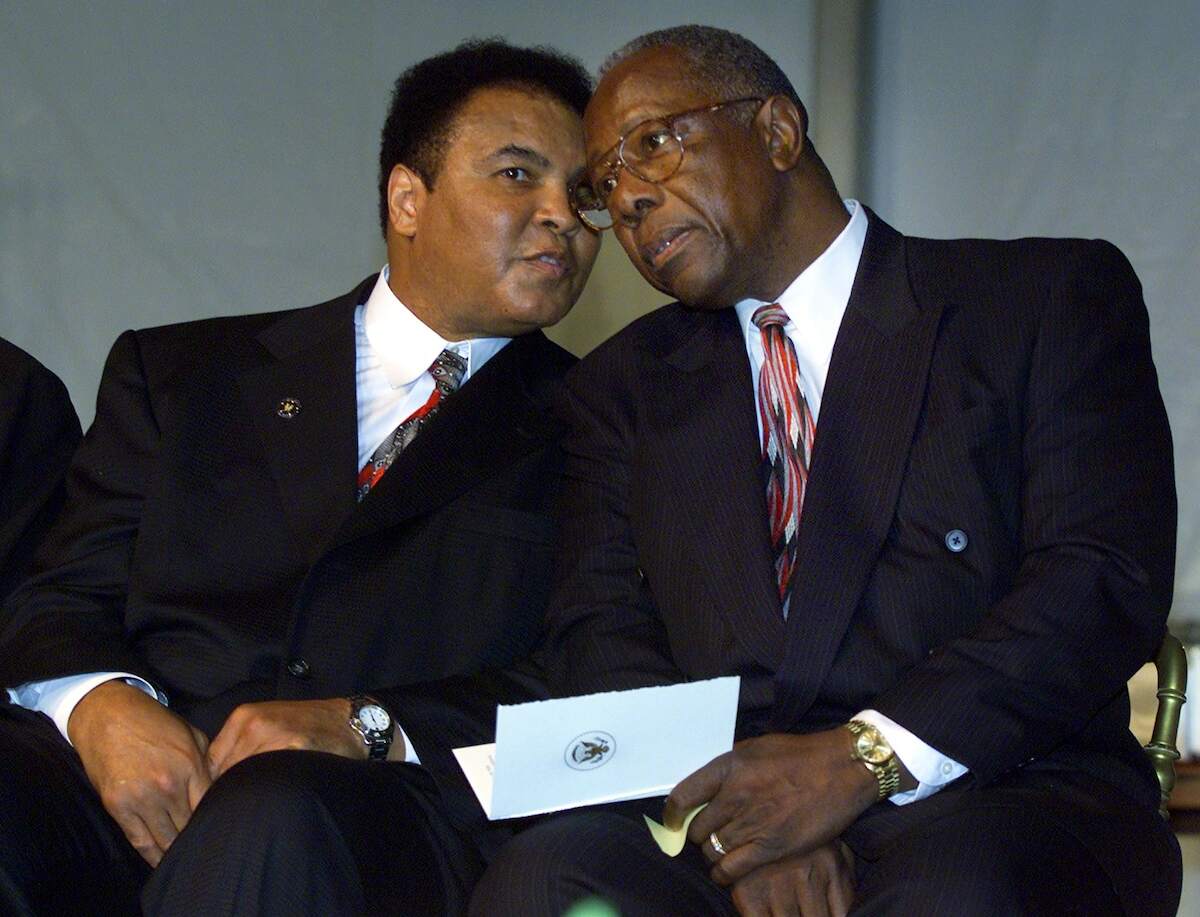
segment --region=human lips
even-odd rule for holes
[[[645,242],[638,245],[638,251],[641,258],[646,265],[652,268],[660,267],[673,257],[684,245],[691,232],[690,226],[672,226],[658,231]]]
[[[555,278],[560,278],[574,272],[574,260],[567,249],[547,248],[523,257],[522,261],[535,269]]]

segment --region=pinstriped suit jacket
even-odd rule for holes
[[[549,614],[548,663],[555,692],[574,693],[729,674],[742,676],[738,735],[824,729],[873,706],[971,769],[967,785],[983,785],[1019,767],[1078,770],[1109,781],[1149,806],[1157,802],[1152,774],[1128,727],[1127,679],[1159,643],[1172,593],[1176,515],[1170,435],[1150,353],[1147,317],[1137,279],[1122,254],[1106,242],[1049,239],[936,241],[904,237],[871,214],[863,256],[833,353],[816,436],[789,617],[785,624],[774,589],[752,385],[744,344],[732,309],[701,313],[672,304],[642,318],[593,353],[571,373],[562,570]],[[967,547],[951,551],[946,535],[964,532]]]

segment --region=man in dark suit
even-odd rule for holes
[[[397,80],[380,153],[380,214],[387,246],[387,268],[343,296],[313,308],[196,322],[123,334],[112,350],[100,387],[96,419],[70,471],[68,503],[33,576],[11,601],[0,637],[0,679],[16,702],[0,709],[0,892],[5,912],[118,913],[142,903],[152,913],[441,913],[458,911],[481,863],[472,839],[456,831],[405,733],[399,686],[510,665],[527,654],[538,635],[549,584],[560,454],[550,408],[571,358],[537,330],[558,321],[578,299],[600,243],[580,222],[571,198],[584,166],[581,120],[591,82],[578,63],[550,52],[483,41],[417,64]]]
[[[0,602],[9,595],[27,573],[34,551],[58,512],[63,500],[63,476],[81,436],[80,424],[66,389],[57,377],[26,352],[0,338]]]
[[[672,827],[700,803],[683,857],[661,855],[629,805],[558,815],[519,835],[491,865],[474,898],[478,914],[551,914],[587,893],[614,900],[623,915],[728,913],[1047,914],[1173,914],[1180,890],[1179,848],[1159,816],[1154,775],[1128,728],[1127,680],[1159,644],[1173,589],[1175,506],[1170,435],[1157,385],[1139,285],[1125,258],[1108,243],[1076,240],[940,241],[904,237],[856,202],[843,201],[807,136],[806,113],[785,75],[751,42],[721,30],[685,26],[641,37],[611,57],[585,117],[592,221],[607,223],[647,281],[681,300],[641,319],[589,356],[570,376],[562,574],[549,613],[552,689],[568,694],[727,675],[742,677],[736,746],[677,785],[662,815]]]

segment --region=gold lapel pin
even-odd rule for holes
[[[291,397],[286,397],[279,402],[276,413],[280,417],[286,419],[291,419],[297,416],[301,410],[301,404],[298,399]]]

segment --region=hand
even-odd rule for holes
[[[756,869],[734,883],[732,890],[733,903],[743,917],[798,915],[805,917],[841,917],[847,913],[852,902],[854,891],[853,877],[854,863],[853,856],[847,847],[838,840],[804,854],[794,855]]]
[[[244,758],[270,751],[292,749],[321,751],[366,761],[368,750],[361,737],[349,726],[350,702],[346,697],[303,701],[272,701],[240,705],[232,712],[213,741],[208,754],[210,768],[214,781]],[[389,753],[389,760],[404,760],[404,743],[397,731]]]
[[[841,727],[807,735],[772,734],[739,742],[731,752],[721,755],[680,782],[668,796],[663,812],[664,825],[677,828],[688,811],[707,801],[709,805],[695,817],[688,831],[688,839],[700,845],[714,866],[710,875],[718,884],[728,885],[764,865],[809,852],[833,840],[878,798],[877,778],[861,763],[852,758],[852,735]],[[715,831],[726,855],[717,855],[708,839]]]
[[[211,782],[205,758],[207,737],[143,691],[118,679],[98,685],[77,704],[68,721],[68,734],[100,799],[134,848],[152,866],[156,866],[188,820]]]

